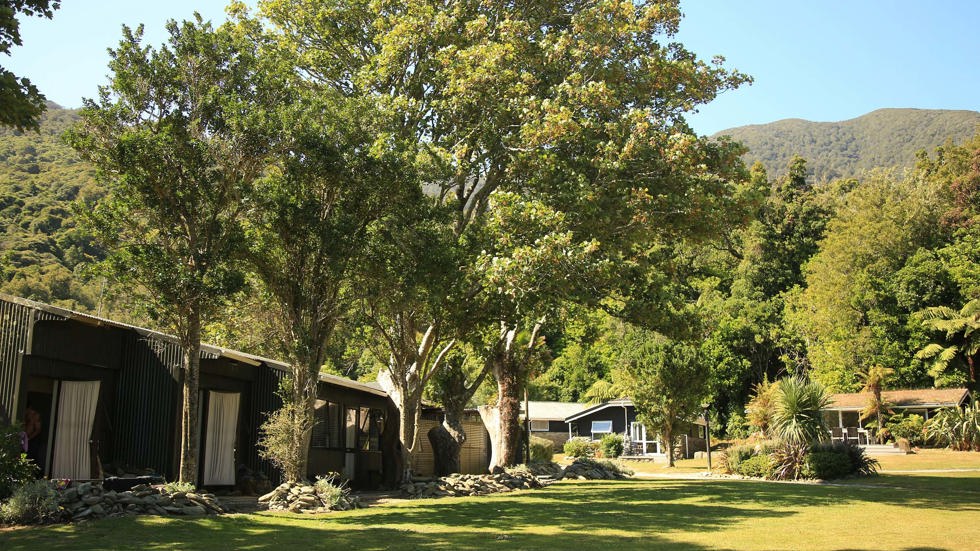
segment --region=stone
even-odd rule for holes
[[[80,484],[77,488],[78,495],[84,496],[90,493],[92,489],[92,484],[88,482]]]
[[[202,507],[198,505],[191,506],[187,506],[182,508],[182,513],[187,516],[202,516],[207,514],[207,511]]]
[[[100,505],[96,504],[91,507],[91,512],[93,516],[101,516],[105,514],[105,512],[104,508]]]
[[[81,501],[87,505],[93,505],[102,501],[102,498],[99,496],[89,495],[84,496]]]

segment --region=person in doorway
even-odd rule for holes
[[[33,460],[36,465],[41,466],[44,458],[43,451],[46,443],[42,436],[42,421],[40,413],[34,409],[32,403],[28,402],[25,412],[24,419],[24,429],[27,440],[27,457]]]

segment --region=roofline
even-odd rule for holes
[[[611,407],[628,407],[633,406],[632,400],[629,398],[623,397],[601,403],[586,409],[573,415],[569,416],[563,420],[567,423],[573,421],[592,413]]]
[[[0,299],[9,302],[54,314],[79,322],[99,326],[104,325],[123,329],[132,330],[144,336],[150,336],[179,345],[179,340],[173,335],[59,307],[3,293],[0,293]],[[288,363],[240,351],[217,346],[201,342],[201,352],[206,352],[257,367],[264,364],[271,368],[286,372],[291,369]],[[323,382],[353,389],[384,397],[389,397],[386,392],[353,380],[327,373],[320,373],[318,379]]]

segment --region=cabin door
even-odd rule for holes
[[[65,478],[74,480],[91,478],[91,439],[99,397],[100,381],[62,381],[59,386],[52,461],[51,478],[60,479]]]
[[[235,446],[239,413],[240,393],[219,392],[209,391],[203,472],[203,485],[235,485]]]

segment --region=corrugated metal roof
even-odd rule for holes
[[[132,330],[142,335],[173,343],[179,342],[175,336],[161,332],[50,305],[6,294],[0,292],[0,300],[25,306],[88,324],[100,326],[108,326]],[[254,366],[264,363],[270,367],[284,371],[289,371],[288,363],[244,352],[202,343],[202,357],[208,358],[215,357],[224,357]],[[388,396],[385,392],[379,388],[331,374],[321,373],[319,379],[324,382],[358,390],[381,396]]]
[[[889,390],[882,393],[883,400],[894,407],[905,408],[919,407],[923,408],[950,407],[963,404],[969,397],[969,391],[964,388],[952,388],[948,389],[915,389]],[[837,410],[861,410],[867,405],[870,394],[864,391],[863,393],[841,393],[831,395],[831,404],[828,409]]]
[[[582,403],[547,401],[528,401],[528,408],[530,412],[528,418],[532,420],[547,420],[562,421],[567,417],[575,414],[587,408],[588,404]],[[521,405],[521,413],[524,414],[524,403],[522,400]]]

